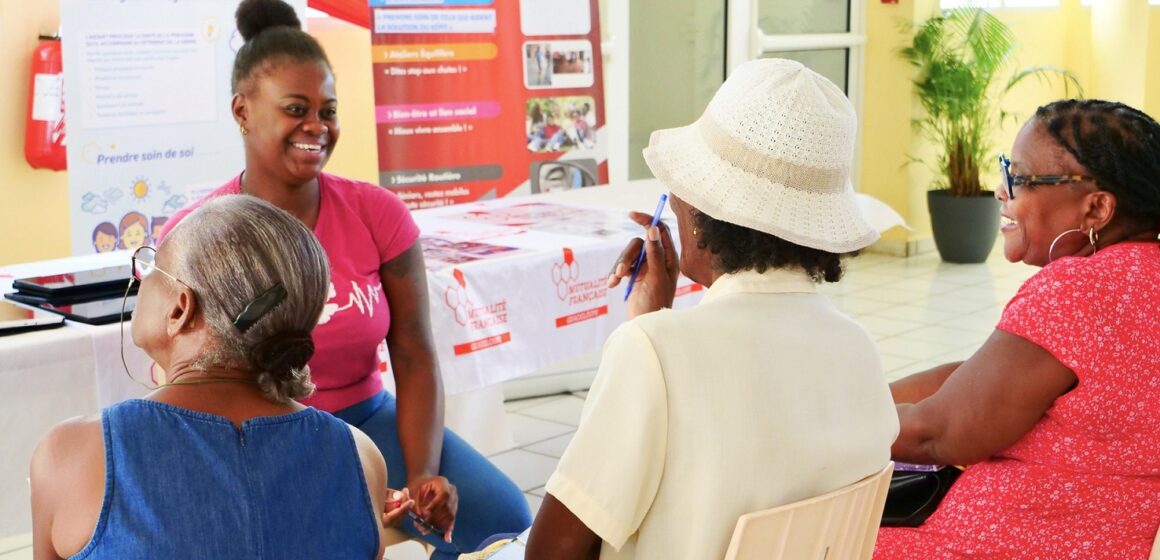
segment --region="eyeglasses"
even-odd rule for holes
[[[139,282],[141,282],[154,271],[160,272],[175,281],[192,290],[188,284],[182,281],[172,274],[157,267],[155,263],[156,257],[156,249],[149,246],[142,246],[135,250],[131,258],[133,278]]]
[[[131,257],[132,279],[127,285],[121,307],[120,330],[120,352],[122,364],[125,372],[131,381],[149,390],[158,389],[156,378],[152,378],[154,385],[147,384],[137,379],[130,371],[125,354],[125,324],[128,308],[128,301],[132,287],[133,281],[140,283],[154,271],[158,271],[184,286],[188,287],[192,292],[192,287],[178,279],[172,274],[159,268],[155,265],[156,255],[156,249],[149,246],[142,246],[135,250]]]
[[[234,318],[233,323],[238,330],[244,333],[260,319],[287,298],[287,291],[281,283],[276,284],[249,302],[241,312]],[[142,246],[135,251],[131,259],[134,279],[141,282],[154,271],[160,272],[193,291],[193,288],[170,273],[156,266],[156,249],[148,246]]]
[[[999,166],[1002,180],[1005,187],[1009,200],[1014,199],[1014,187],[1018,185],[1022,186],[1045,185],[1054,185],[1092,181],[1097,181],[1094,177],[1079,175],[1015,175],[1010,172],[1011,162],[1005,154],[999,154]]]

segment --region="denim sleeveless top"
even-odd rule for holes
[[[253,418],[236,427],[227,418],[152,401],[129,400],[103,410],[102,418],[106,463],[104,496],[99,519],[89,544],[72,558],[85,559],[369,559],[377,555],[379,534],[356,446],[348,425],[329,414],[310,408],[287,415]]]

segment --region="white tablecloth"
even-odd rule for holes
[[[497,384],[527,374],[560,360],[598,349],[607,335],[624,318],[623,289],[602,290],[611,262],[635,232],[631,226],[605,237],[545,232],[519,226],[509,232],[486,225],[487,243],[518,248],[509,256],[462,263],[428,272],[433,328],[449,404],[448,418],[464,418],[456,430],[490,432],[503,417]],[[70,323],[64,328],[0,338],[0,431],[0,537],[31,531],[27,480],[29,459],[37,441],[51,426],[69,417],[97,413],[101,407],[145,394],[147,390],[128,379],[120,358],[120,328],[118,324],[94,326]],[[464,226],[451,217],[469,211],[499,210],[514,205],[532,203],[566,204],[612,209],[621,217],[628,208],[651,213],[663,188],[655,180],[415,212],[424,235],[451,235],[457,227],[459,238],[470,238],[472,225]],[[127,263],[127,251],[0,268],[0,293],[11,291],[11,279]],[[149,381],[151,360],[132,344],[126,324],[126,359],[136,378]],[[457,395],[488,394],[488,403],[457,401],[464,414],[452,409]],[[693,304],[700,294],[685,287],[687,295],[677,303]]]

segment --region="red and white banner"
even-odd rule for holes
[[[603,87],[597,0],[369,0],[370,8],[380,184],[395,191],[413,210],[500,197],[516,192],[546,192],[607,183]]]

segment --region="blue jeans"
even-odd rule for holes
[[[472,552],[485,538],[498,533],[519,533],[531,525],[531,515],[525,497],[510,479],[460,437],[445,428],[439,473],[457,487],[459,500],[452,545],[433,535],[421,536],[411,523],[405,520],[397,528],[436,547],[433,559],[455,559],[460,552]],[[358,428],[372,439],[385,457],[388,469],[388,487],[398,489],[406,486],[407,472],[397,427],[395,398],[384,390],[367,400],[335,412],[335,416]]]

